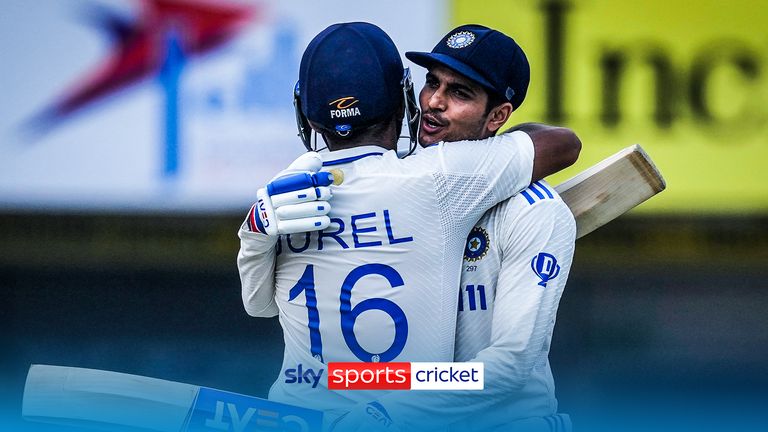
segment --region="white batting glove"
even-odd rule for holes
[[[330,432],[400,432],[400,430],[394,423],[384,407],[379,403],[374,401],[366,404],[360,404],[338,419],[330,426]]]
[[[257,191],[257,201],[251,209],[247,219],[249,230],[269,235],[289,234],[321,230],[325,229],[331,222],[327,215],[331,207],[328,201],[332,196],[330,185],[334,182],[333,174],[326,172],[319,172],[322,167],[322,160],[317,152],[308,152],[299,157],[264,187]]]

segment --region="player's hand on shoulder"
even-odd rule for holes
[[[365,404],[360,404],[335,421],[331,426],[329,432],[401,432],[401,430],[395,425],[383,406],[378,401]]]
[[[323,230],[331,223],[327,215],[331,207],[328,201],[332,196],[330,187],[334,181],[333,173],[319,171],[322,167],[322,159],[317,152],[308,152],[299,157],[265,186],[257,191],[257,199],[248,216],[248,226],[251,231],[271,235],[287,234]]]

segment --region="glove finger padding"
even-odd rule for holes
[[[275,214],[280,221],[295,219],[324,216],[327,215],[331,207],[329,201],[318,201],[320,200],[302,203],[282,206],[274,210]]]
[[[316,173],[306,172],[299,172],[286,175],[277,178],[268,183],[266,187],[269,194],[271,196],[293,191],[301,190],[312,187],[323,186],[330,186],[334,181],[334,175],[329,172],[320,172]]]
[[[304,189],[287,192],[275,195],[269,197],[274,208],[277,208],[288,205],[314,201],[328,201],[332,196],[331,188],[324,186],[319,187],[311,187]]]
[[[269,235],[290,234],[322,230],[328,227],[331,219],[326,215],[330,210],[330,204],[324,200],[318,200],[279,207],[275,209],[272,201],[264,188],[257,190],[257,201],[252,208],[248,218],[248,226],[251,231]]]
[[[278,230],[280,234],[288,234],[301,233],[322,230],[328,227],[330,223],[330,218],[327,216],[320,216],[316,217],[313,217],[297,219],[281,220],[278,223]]]

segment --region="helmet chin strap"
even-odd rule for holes
[[[405,68],[401,83],[403,91],[404,104],[405,108],[405,117],[407,124],[409,142],[409,150],[403,157],[410,155],[415,151],[418,140],[418,133],[420,128],[421,116],[421,112],[415,97],[414,88],[409,67]],[[405,136],[400,137],[405,139]]]
[[[317,140],[316,134],[311,127],[308,120],[302,112],[300,94],[300,84],[298,81],[294,88],[294,92],[293,99],[295,118],[298,131],[298,135],[305,147],[309,151],[315,151]],[[315,134],[314,140],[316,145],[312,145],[312,134]]]

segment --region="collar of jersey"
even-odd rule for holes
[[[349,163],[370,156],[380,156],[387,152],[388,150],[382,147],[370,145],[372,146],[363,146],[335,151],[326,153],[321,153],[323,160],[323,166],[331,166]]]

